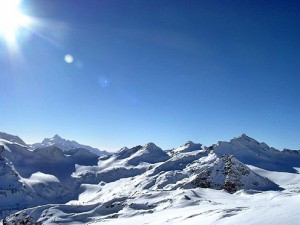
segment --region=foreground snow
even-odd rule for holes
[[[240,191],[232,195],[224,191],[220,191],[209,189],[195,189],[191,190],[181,190],[161,192],[154,191],[142,196],[138,199],[132,200],[124,198],[116,198],[115,201],[110,201],[96,206],[87,204],[73,205],[60,205],[46,206],[24,211],[18,216],[11,219],[9,224],[14,224],[13,220],[24,221],[36,221],[46,225],[61,224],[104,224],[108,225],[131,224],[146,224],[150,225],[167,224],[185,224],[183,225],[205,224],[299,224],[300,193],[288,191],[282,192],[272,191],[255,193]]]
[[[270,224],[277,225],[285,224],[294,225],[299,224],[300,217],[299,213],[300,201],[300,168],[294,168],[299,172],[295,174],[281,172],[271,172],[251,166],[250,167],[255,171],[261,175],[263,175],[275,181],[286,191],[269,191],[265,192],[239,191],[232,195],[224,191],[219,191],[208,189],[192,189],[189,193],[183,192],[178,195],[182,197],[189,196],[182,202],[164,210],[157,210],[153,212],[141,213],[131,216],[126,216],[125,212],[116,219],[112,219],[108,218],[92,222],[89,224],[104,224],[108,225],[131,224],[145,224],[152,225],[167,224],[174,225],[215,224],[225,225],[240,224]],[[171,201],[179,198],[175,195],[169,196],[169,192],[164,195]],[[141,199],[140,202],[148,203],[149,199]]]
[[[142,214],[130,217],[122,216],[117,219],[106,219],[96,222],[92,222],[89,224],[101,224],[105,223],[106,225],[133,224],[147,224],[151,225],[166,224],[179,224],[183,225],[206,224],[258,224],[299,224],[299,216],[300,194],[288,194],[272,192],[269,192],[257,194],[247,194],[242,191],[237,193],[231,197],[224,193],[216,193],[210,190],[205,193],[197,193],[203,198],[197,205],[191,206],[181,205],[180,207],[163,210],[152,213]],[[216,196],[213,198],[210,196]]]

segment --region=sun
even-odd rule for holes
[[[21,13],[20,6],[21,0],[0,0],[0,36],[6,40],[9,44],[12,44],[16,42],[17,31],[18,32],[20,28],[25,27],[30,23],[30,18]]]

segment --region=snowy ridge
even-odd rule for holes
[[[13,135],[2,132],[0,132],[0,139],[1,139],[11,142],[16,143],[23,146],[27,146],[27,145],[20,137]]]
[[[144,173],[147,169],[152,163],[157,163],[169,159],[168,154],[154,144],[153,143],[149,143],[144,146],[137,146],[129,149],[127,148],[123,148],[119,151],[111,156],[103,157],[99,158],[98,166],[88,167],[90,166],[77,166],[76,171],[72,176],[76,179],[81,183],[89,183],[94,184],[98,183],[102,181],[107,182],[112,182],[118,180],[122,178],[133,177],[140,174]]]
[[[202,148],[202,144],[196,144],[191,141],[188,141],[188,142],[184,144],[184,145],[172,150],[171,151],[172,154],[181,153],[193,151],[197,150],[201,150]]]
[[[8,183],[13,183],[20,188],[22,184],[29,188],[31,196],[40,201],[34,204],[30,201],[19,209],[35,206],[14,214],[5,218],[6,224],[55,224],[59,223],[68,224],[100,224],[104,222],[108,224],[194,224],[198,223],[211,224],[235,224],[240,222],[244,224],[255,224],[271,222],[275,214],[278,218],[272,224],[287,222],[291,224],[297,224],[299,219],[297,209],[300,205],[300,155],[298,151],[287,150],[282,152],[270,147],[264,143],[260,143],[244,134],[227,142],[220,142],[208,148],[190,141],[183,145],[167,153],[153,143],[131,148],[123,148],[114,154],[97,158],[90,158],[92,153],[79,149],[64,151],[54,146],[38,149],[31,151],[17,144],[7,142],[2,148],[2,157],[6,156],[6,162],[11,162],[16,167],[8,167],[7,171],[18,174],[15,178],[4,177]],[[284,216],[278,212],[288,207],[287,202],[293,202],[292,206]],[[20,153],[23,159],[30,156],[31,160],[24,163],[17,160]],[[55,169],[40,166],[39,161],[43,164],[53,165]],[[35,169],[26,169],[30,164],[35,165]],[[266,217],[258,217],[263,210]],[[274,162],[279,167],[271,167]],[[64,174],[56,172],[64,169]],[[5,211],[2,215],[10,214]]]

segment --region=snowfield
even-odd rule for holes
[[[190,141],[174,150],[164,151],[152,143],[131,148],[123,148],[119,151],[111,155],[104,155],[99,157],[83,149],[69,150],[61,150],[51,142],[51,146],[33,149],[16,136],[4,134],[0,143],[0,212],[6,224],[109,224],[185,224],[299,224],[300,190],[300,152],[291,150],[279,151],[255,140],[244,134],[227,142],[220,142],[209,147],[194,143]],[[32,158],[23,160],[19,160],[18,155]],[[44,156],[48,160],[42,160]],[[30,165],[30,170],[26,169]]]

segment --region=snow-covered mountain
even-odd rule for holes
[[[67,139],[62,138],[58,135],[57,134],[51,138],[46,138],[40,143],[36,143],[31,146],[33,149],[49,147],[54,146],[59,148],[64,151],[67,151],[78,148],[85,149],[97,155],[108,155],[109,153],[103,150],[100,150],[96,148],[90,147],[92,146],[84,145],[80,144],[75,141],[65,140]]]
[[[55,146],[37,149],[33,150],[27,145],[15,136],[6,135],[1,137],[9,139],[0,139],[0,218],[10,214],[21,209],[51,203],[64,203],[75,198],[79,194],[77,190],[79,186],[73,180],[71,175],[75,170],[75,165],[97,165],[98,156],[85,149],[75,149],[65,152]]]
[[[280,151],[274,148],[270,147],[266,143],[261,143],[250,137],[243,133],[240,137],[234,138],[228,142],[223,141],[210,147],[215,153],[219,155],[230,154],[239,160],[244,163],[268,170],[274,171],[287,172],[294,172],[298,171],[293,167],[300,167],[300,151],[296,151],[290,150]]]
[[[114,154],[94,158],[89,151],[77,148],[68,151],[52,145],[46,147],[33,150],[21,144],[5,140],[0,141],[1,154],[3,173],[0,173],[0,179],[6,180],[0,188],[3,193],[11,192],[11,188],[18,190],[19,197],[2,196],[6,203],[11,202],[9,207],[0,201],[3,216],[14,212],[18,209],[29,208],[4,218],[7,224],[100,224],[104,222],[108,224],[226,224],[259,224],[264,223],[281,224],[285,222],[289,224],[297,224],[299,220],[297,209],[300,205],[300,156],[299,151],[286,150],[279,151],[255,140],[244,134],[227,142],[220,142],[209,147],[194,143],[190,141],[183,145],[166,152],[152,143],[131,148],[123,148]],[[23,205],[15,205],[21,200]],[[285,214],[280,214],[280,210],[285,210]],[[262,215],[267,217],[261,217],[256,215]]]

